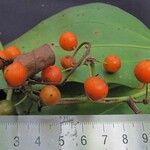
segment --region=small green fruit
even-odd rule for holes
[[[15,107],[14,106],[11,101],[6,100],[2,100],[1,102],[0,100],[0,115],[15,115],[16,113]]]

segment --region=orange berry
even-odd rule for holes
[[[3,59],[5,60],[9,60],[8,59],[5,53],[3,52],[5,51],[0,51],[0,58],[3,58],[2,59],[0,59],[0,69],[4,68],[3,67]]]
[[[85,92],[89,98],[90,98],[94,101],[100,101],[107,96],[109,88],[108,87],[107,83],[101,78],[97,76],[94,76],[89,78],[85,81],[84,86],[84,88]]]
[[[66,69],[74,67],[76,65],[76,61],[74,57],[68,55],[61,58],[61,64],[64,69]]]
[[[59,90],[56,86],[52,85],[48,86],[45,86],[44,89],[43,87],[40,93],[40,98],[43,104],[48,105],[53,105],[57,104],[60,100],[61,98],[61,94]]]
[[[60,46],[65,50],[67,51],[71,51],[75,49],[77,47],[78,43],[76,35],[72,32],[65,32],[61,34],[59,41]]]
[[[61,70],[58,66],[54,65],[52,66],[50,66],[46,68],[43,70],[42,69],[42,73],[41,73],[43,81],[50,82],[53,84],[57,84],[61,83],[62,78],[62,74]]]
[[[150,60],[143,60],[141,61],[135,66],[134,73],[136,77],[140,82],[145,83],[150,83]]]
[[[8,46],[10,47],[6,47],[4,50],[4,51],[6,55],[9,59],[14,59],[18,56],[21,55],[21,50],[15,46]]]
[[[27,68],[22,64],[18,62],[15,62],[9,65],[9,66],[4,69],[4,76],[9,86],[14,87],[18,87],[24,84],[27,79],[28,73]]]
[[[105,70],[106,71],[110,73],[114,73],[118,71],[120,69],[121,65],[121,59],[116,55],[110,55],[106,57],[104,61],[103,66]]]

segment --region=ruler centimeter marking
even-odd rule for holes
[[[54,150],[92,150],[90,149],[99,150],[117,150],[115,149],[124,150],[150,150],[150,115],[131,115],[105,116],[98,116],[95,115],[91,116],[26,116],[0,117],[0,140],[1,150],[17,150],[15,149],[24,150],[34,150],[32,149],[47,150],[51,149]]]

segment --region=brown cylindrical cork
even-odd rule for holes
[[[45,68],[47,67],[55,64],[55,55],[53,51],[50,46],[51,45],[46,44],[41,47],[36,49],[35,49],[30,52],[20,55],[14,59],[14,62],[19,62],[26,66],[28,70],[28,77],[30,77],[39,72]]]

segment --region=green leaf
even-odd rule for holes
[[[6,89],[7,88],[7,84],[3,76],[3,73],[1,69],[0,71],[0,89]],[[0,50],[3,50],[3,47],[0,41]]]
[[[72,54],[61,49],[58,42],[60,34],[65,31],[71,31],[78,35],[79,44],[85,41],[91,42],[92,46],[91,55],[101,62],[103,62],[104,58],[109,54],[116,54],[120,56],[122,60],[122,67],[120,71],[114,74],[107,74],[103,69],[102,64],[96,64],[95,67],[96,73],[104,77],[107,81],[109,83],[128,86],[129,88],[122,86],[112,89],[109,95],[112,96],[124,96],[128,95],[137,94],[141,92],[141,90],[133,89],[141,86],[134,76],[133,70],[135,65],[139,60],[144,59],[150,59],[150,30],[142,23],[137,19],[131,15],[118,8],[113,6],[100,3],[95,3],[91,4],[88,4],[71,8],[65,10],[43,21],[28,32],[24,34],[20,37],[7,45],[15,45],[21,48],[25,52],[27,52],[42,45],[46,43],[55,43],[54,51],[56,55],[56,64],[60,66],[60,58],[65,55]],[[42,112],[37,112],[37,107],[35,104],[30,114],[113,114],[130,113],[134,113],[125,103],[121,104],[94,104],[87,101],[87,103],[80,104],[66,105],[61,105],[49,107],[44,107]],[[78,87],[77,83],[83,83],[89,75],[89,71],[87,66],[82,66],[77,69],[69,79],[69,81],[73,81],[78,82],[70,85],[70,89],[65,87],[65,91],[61,88],[64,97],[71,97],[80,96],[84,94],[83,87]],[[139,107],[146,113],[150,113],[149,105],[139,104]],[[79,60],[84,51],[81,49],[77,56],[78,61]],[[29,106],[26,104],[25,108]],[[68,73],[64,73],[64,76]]]
[[[42,112],[37,112],[36,108],[35,110],[34,108],[31,112],[31,114],[37,115],[38,114],[42,115],[44,114],[61,115],[87,115],[96,114],[100,114],[105,111],[110,109],[111,108],[112,108],[116,105],[114,104],[95,104],[89,103],[85,103],[83,104],[77,104],[67,105],[63,105],[44,107],[42,110]]]
[[[80,43],[84,41],[92,42],[92,51],[91,55],[95,57],[98,60],[103,61],[104,57],[110,53],[114,53],[120,56],[123,62],[121,70],[117,73],[112,75],[105,73],[101,65],[96,63],[96,72],[102,76],[110,83],[115,83],[132,87],[139,87],[139,82],[135,78],[133,72],[134,67],[137,62],[142,59],[150,59],[150,32],[148,28],[142,23],[134,17],[120,9],[116,7],[109,5],[98,3],[94,3],[92,4],[88,4],[67,9],[47,19],[39,24],[16,40],[8,44],[14,44],[18,46],[24,50],[22,51],[28,51],[34,48],[36,48],[46,43],[55,43],[56,47],[54,49],[56,55],[57,61],[57,65],[60,65],[59,59],[64,55],[69,54],[61,49],[58,45],[58,41],[60,34],[64,31],[72,31],[76,33],[78,37]],[[71,76],[70,81],[83,82],[88,76],[89,72],[87,66],[82,66]],[[82,55],[78,55],[78,59]]]

